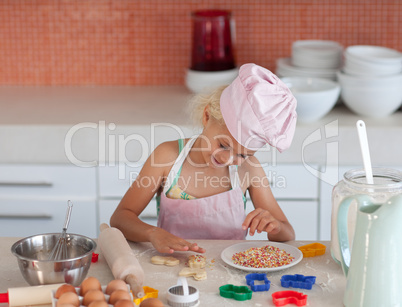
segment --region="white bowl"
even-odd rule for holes
[[[351,87],[349,86],[370,88],[376,87],[374,88],[385,87],[402,87],[402,73],[396,75],[388,76],[363,76],[351,75],[341,71],[337,71],[337,78],[342,87],[346,86]]]
[[[382,64],[374,62],[363,60],[365,59],[356,58],[345,54],[345,63],[343,69],[346,73],[354,75],[367,76],[389,76],[401,73],[402,71],[402,63],[398,65],[394,64]]]
[[[342,72],[338,72],[338,79],[341,86],[341,97],[346,106],[359,115],[378,118],[388,116],[397,110],[402,104],[402,74],[385,77],[361,77],[348,75]]]
[[[402,91],[401,87],[382,87],[372,88],[348,86],[342,86],[341,91],[341,97],[346,106],[357,114],[368,117],[377,118],[385,117],[395,112],[402,104]]]
[[[323,78],[336,81],[336,73],[339,69],[327,68],[306,68],[294,66],[291,62],[291,58],[278,58],[277,61],[277,69],[276,71],[279,75],[287,77],[304,77],[319,78]]]
[[[341,67],[342,62],[340,56],[336,58],[322,59],[318,59],[314,57],[308,56],[302,54],[294,53],[292,56],[292,64],[295,66],[309,68],[337,68]]]
[[[309,68],[339,68],[342,63],[342,53],[343,47],[338,43],[333,41],[317,40],[301,40],[295,41],[292,45],[292,64],[295,66]]]
[[[292,51],[297,53],[304,54],[318,58],[323,58],[327,59],[329,58],[338,57],[342,53],[343,47],[339,43],[335,41],[325,40],[301,40],[295,41],[292,45]]]
[[[238,68],[222,71],[197,71],[189,69],[187,70],[185,82],[188,89],[195,93],[199,93],[208,91],[217,87],[225,85],[229,85],[238,75]]]
[[[396,50],[384,47],[379,46],[361,45],[357,45],[353,46],[348,46],[345,51],[345,56],[353,58],[380,64],[386,64],[402,65],[402,53]]]
[[[333,108],[337,101],[340,93],[340,85],[333,81],[325,79],[319,78],[293,77],[285,77],[280,79],[289,87],[297,101],[296,111],[298,115],[298,119],[303,122],[309,122],[317,120],[325,116]]]

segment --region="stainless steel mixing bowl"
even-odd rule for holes
[[[57,261],[47,260],[61,233],[49,233],[31,236],[20,240],[14,243],[11,248],[11,252],[17,257],[20,270],[25,280],[31,285],[37,285],[61,283],[68,283],[77,286],[83,281],[87,274],[91,263],[92,255],[96,248],[96,244],[94,240],[84,236],[76,234],[67,234],[67,241],[68,259]]]

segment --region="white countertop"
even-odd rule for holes
[[[0,163],[72,163],[66,152],[66,136],[72,135],[72,150],[79,161],[102,160],[102,152],[109,153],[110,147],[116,151],[126,149],[125,155],[128,160],[137,159],[139,154],[135,142],[146,141],[150,151],[159,143],[184,136],[188,137],[196,133],[186,114],[186,103],[191,94],[184,86],[144,86],[140,87],[107,86],[103,87],[0,87]],[[273,161],[280,163],[307,163],[355,165],[361,165],[361,155],[355,126],[356,120],[363,119],[366,124],[373,165],[401,165],[402,147],[402,112],[398,111],[389,117],[378,119],[363,118],[354,114],[344,106],[337,106],[325,117],[317,122],[307,123],[298,122],[293,143],[290,149],[281,154],[275,151],[260,152],[258,157],[264,162]],[[105,143],[107,148],[101,146]]]
[[[343,274],[340,266],[336,264],[330,255],[329,242],[320,242],[327,246],[325,255],[301,259],[300,263],[290,268],[266,274],[271,283],[270,290],[266,292],[253,292],[252,299],[243,302],[221,297],[219,293],[219,287],[226,284],[232,284],[238,286],[246,286],[245,276],[249,273],[229,266],[221,260],[220,254],[227,247],[243,241],[220,241],[198,240],[198,244],[207,250],[205,255],[207,259],[206,269],[208,277],[203,281],[196,281],[191,278],[187,278],[189,285],[197,288],[200,293],[200,306],[274,306],[271,296],[273,292],[288,290],[298,291],[308,295],[307,306],[314,307],[330,307],[343,306],[342,301],[346,283],[346,279]],[[150,264],[150,258],[158,254],[149,243],[129,243],[137,257],[145,273],[145,285],[158,290],[160,299],[166,304],[166,294],[169,287],[176,285],[178,273],[185,265],[189,253],[177,253],[173,255],[181,260],[180,266],[170,267]],[[0,292],[6,292],[8,288],[28,286],[19,270],[16,259],[10,252],[11,245],[19,238],[9,238],[1,237],[0,242],[0,253],[2,257],[0,264]],[[285,275],[301,274],[307,276],[316,276],[316,282],[311,290],[307,290],[295,288],[283,288],[280,284],[280,277]],[[106,285],[113,277],[102,254],[100,253],[98,262],[91,264],[88,276],[93,276],[99,279],[102,285]],[[293,241],[286,243],[297,247],[312,242]],[[6,307],[8,304],[0,304],[0,307]]]

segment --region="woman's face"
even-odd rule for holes
[[[207,116],[204,120],[204,129],[201,135],[201,144],[204,161],[211,166],[216,168],[223,167],[230,165],[240,165],[250,156],[254,155],[255,151],[249,150],[238,143],[232,136],[226,126],[226,125],[219,122],[213,118]]]

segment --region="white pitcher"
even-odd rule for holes
[[[398,170],[387,168],[383,168],[373,167],[373,184],[367,184],[364,169],[358,169],[350,170],[344,174],[344,178],[339,182],[335,186],[332,192],[331,243],[331,252],[333,259],[340,264],[340,253],[338,237],[338,224],[337,220],[338,210],[340,205],[344,199],[358,195],[368,195],[377,203],[385,203],[391,196],[402,194],[402,172]],[[356,222],[357,204],[354,200],[349,207],[348,220],[348,228],[350,245],[353,246],[353,239]]]
[[[343,302],[346,307],[387,307],[402,306],[402,194],[392,197],[384,203],[375,203],[371,197],[367,195],[352,196],[343,200],[339,207],[337,219],[338,223],[338,234],[342,268],[347,278],[347,283]],[[350,204],[356,200],[358,205],[352,252],[350,253],[347,224],[347,217]]]

